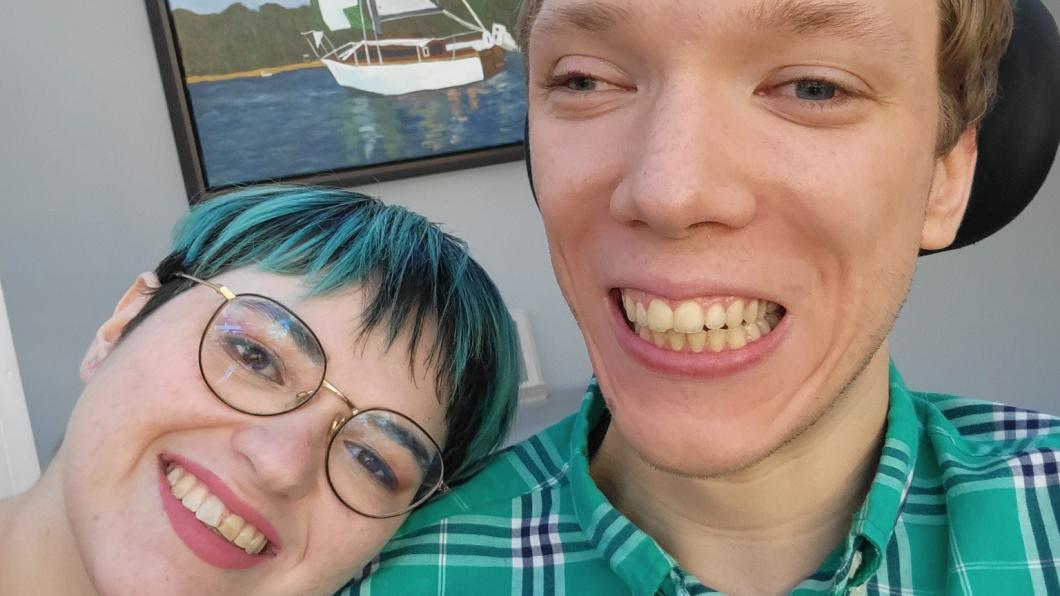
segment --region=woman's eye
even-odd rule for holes
[[[839,90],[837,86],[828,82],[819,80],[802,80],[795,83],[795,96],[802,100],[813,101],[825,101],[834,99],[839,94]]]
[[[343,440],[343,445],[355,465],[359,466],[381,484],[391,490],[396,490],[398,482],[395,474],[382,458],[372,450],[363,445]]]
[[[243,337],[228,337],[225,342],[227,351],[244,368],[257,375],[261,376],[274,383],[282,385],[284,381],[284,373],[279,359],[267,348],[258,343]]]

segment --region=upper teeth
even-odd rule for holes
[[[780,306],[772,302],[750,298],[684,300],[676,303],[632,290],[622,290],[622,303],[626,316],[642,339],[653,342],[660,348],[667,347],[674,351],[690,351],[698,353],[709,347],[714,353],[728,349],[738,349],[769,334],[781,318]]]
[[[172,494],[203,523],[213,528],[223,537],[241,548],[249,554],[259,554],[267,544],[266,536],[239,516],[228,511],[220,499],[210,493],[201,481],[179,465],[173,465],[171,470],[167,473],[167,479],[171,487]]]

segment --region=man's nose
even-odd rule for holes
[[[654,96],[645,98],[629,129],[643,134],[629,136],[634,145],[627,150],[623,176],[611,200],[610,209],[612,216],[624,223],[642,223],[658,234],[668,238],[682,239],[697,229],[738,229],[746,226],[755,218],[756,198],[746,173],[753,155],[740,155],[741,135],[737,118],[727,115],[718,91],[712,89],[705,76],[691,76],[657,91]]]
[[[322,389],[308,404],[294,411],[276,416],[259,418],[237,431],[232,440],[233,449],[249,463],[254,478],[262,489],[290,499],[298,499],[310,493],[320,482],[325,464],[325,451],[328,443],[330,426],[340,410],[335,401],[329,398]]]

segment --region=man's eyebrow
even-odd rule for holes
[[[548,31],[572,27],[594,33],[605,32],[615,27],[619,23],[630,20],[629,12],[626,8],[603,2],[591,0],[577,2],[555,6],[555,3],[545,3],[533,26],[535,30]]]
[[[853,39],[874,42],[898,49],[903,59],[912,60],[908,36],[889,23],[871,4],[850,1],[808,0],[763,0],[743,10],[743,16],[761,28],[787,32],[799,35],[832,34]]]

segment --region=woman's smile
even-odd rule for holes
[[[276,556],[280,544],[276,531],[263,516],[243,501],[217,476],[204,467],[183,457],[167,454],[159,458],[161,475],[160,490],[164,509],[176,533],[196,555],[212,565],[227,568],[247,568],[264,562],[267,556]],[[221,544],[202,533],[201,529],[208,529],[214,538],[222,538],[226,544]]]

